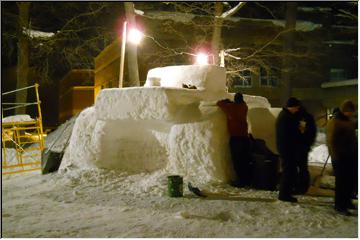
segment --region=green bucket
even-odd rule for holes
[[[170,197],[182,197],[183,195],[183,179],[181,176],[177,175],[171,175],[173,176],[168,176],[168,193]]]

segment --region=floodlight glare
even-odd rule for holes
[[[203,53],[200,53],[196,54],[196,62],[194,63],[201,65],[208,65],[209,63],[209,56],[207,54]]]
[[[127,40],[132,43],[138,45],[141,41],[144,35],[144,34],[137,29],[133,28],[129,30],[128,34],[128,38]]]

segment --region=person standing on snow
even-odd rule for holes
[[[278,152],[281,158],[282,174],[280,184],[279,194],[278,199],[282,201],[293,202],[297,202],[296,198],[291,195],[295,186],[297,175],[297,166],[300,161],[301,143],[301,128],[299,119],[296,113],[300,111],[301,102],[297,99],[293,97],[290,97],[280,113],[276,121],[276,143]]]
[[[310,186],[310,174],[308,168],[308,154],[312,145],[314,144],[316,136],[316,132],[317,130],[315,120],[313,116],[301,105],[299,110],[296,114],[299,119],[300,137],[300,144],[299,161],[297,165],[297,179],[295,187],[295,194],[305,194]]]
[[[335,210],[344,215],[350,215],[347,209],[354,209],[355,207],[351,201],[351,196],[357,185],[357,145],[358,145],[354,122],[351,119],[355,111],[355,106],[351,100],[347,100],[342,103],[339,111],[334,114],[333,118],[329,120],[326,128],[328,149],[332,160],[335,176]]]
[[[235,171],[238,177],[238,181],[234,184],[238,187],[243,187],[250,184],[251,180],[251,173],[250,164],[251,160],[250,147],[250,140],[248,134],[247,114],[248,110],[248,105],[244,102],[242,93],[236,93],[234,97],[234,103],[228,99],[222,100],[217,102],[217,104],[222,110],[226,114],[227,120],[227,125],[230,136],[230,147],[232,160]]]

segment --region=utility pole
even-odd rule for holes
[[[137,55],[137,46],[133,44],[128,44],[126,50],[127,59],[128,73],[128,82],[127,86],[140,86]],[[126,20],[128,23],[130,27],[134,27],[136,24],[136,22],[134,10],[134,3],[132,2],[124,2],[125,12],[126,16]]]
[[[284,34],[283,43],[283,50],[285,54],[282,65],[282,71],[281,92],[282,92],[280,100],[281,100],[281,104],[284,104],[288,98],[292,95],[292,80],[293,64],[292,57],[288,55],[294,51],[295,34],[297,9],[297,2],[286,2],[286,20],[285,31],[289,31]]]

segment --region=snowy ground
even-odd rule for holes
[[[299,204],[287,203],[276,200],[277,192],[262,191],[250,189],[237,189],[227,185],[219,186],[205,186],[209,191],[220,194],[204,199],[198,198],[185,190],[183,198],[169,198],[166,194],[166,177],[160,173],[131,175],[119,172],[99,170],[78,170],[42,175],[37,172],[3,176],[2,221],[3,237],[157,237],[358,237],[358,224],[357,211],[353,212],[355,216],[347,217],[335,213],[333,209],[333,198],[321,197],[299,196]],[[149,183],[159,183],[154,185]]]
[[[225,70],[215,66],[176,66],[152,71],[150,77],[161,78],[161,84],[168,87],[112,89],[106,89],[98,96],[95,106],[86,109],[77,117],[65,123],[47,137],[46,145],[54,151],[62,151],[71,135],[59,172],[41,176],[40,171],[2,176],[2,237],[98,237],[304,237],[358,237],[357,210],[352,211],[353,216],[345,217],[334,212],[332,197],[299,196],[299,203],[285,203],[277,200],[278,192],[234,188],[224,184],[229,179],[230,171],[228,141],[225,115],[214,105],[217,100],[230,97],[226,90]],[[279,109],[272,109],[265,98],[257,96],[243,96],[249,107],[249,122],[254,136],[267,140],[270,148],[274,139],[274,125]],[[212,193],[206,198],[199,198],[185,189],[183,198],[170,198],[167,194],[167,177],[171,173],[183,174],[186,184],[189,179],[200,188]],[[312,176],[318,176],[327,157],[324,135],[320,135],[310,159],[319,167],[311,171]],[[196,85],[200,90],[174,88],[184,83]],[[334,185],[333,178],[325,183],[329,186]],[[149,169],[146,164],[159,167]],[[327,169],[326,175],[332,171]]]

